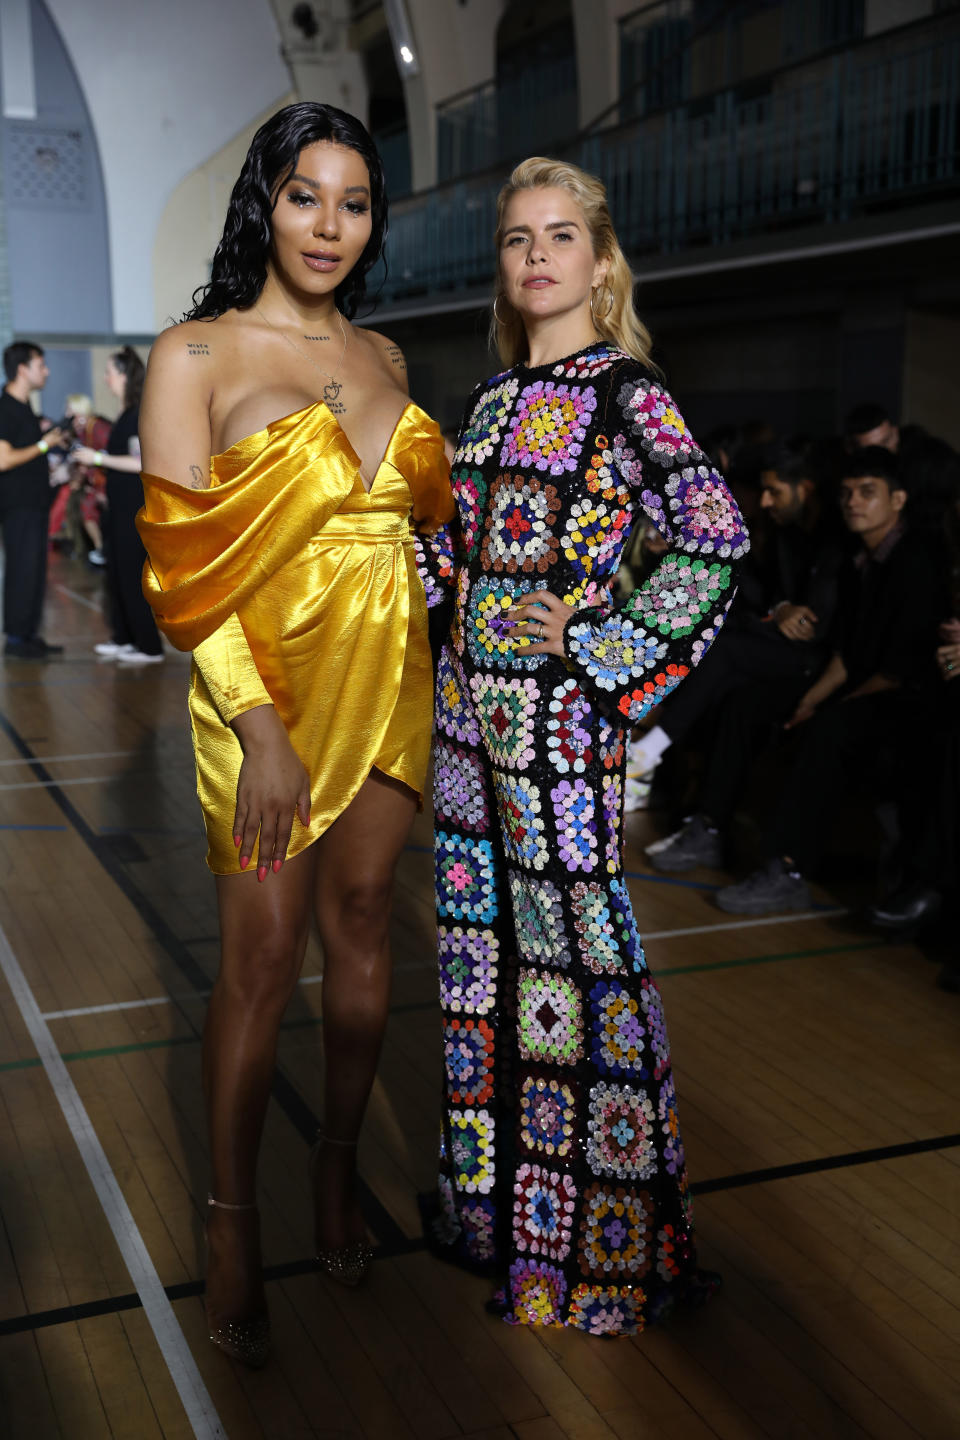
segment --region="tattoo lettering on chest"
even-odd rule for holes
[[[304,340],[311,341],[328,341],[331,339],[330,335],[312,335],[304,334],[303,336]]]
[[[191,342],[187,342],[187,354],[193,356],[209,356],[210,352],[209,347],[206,343]]]
[[[397,346],[392,344],[387,346],[387,354],[393,365],[405,371],[407,368],[404,356],[402,350]]]
[[[335,416],[340,416],[346,413],[347,408],[344,402],[338,399],[324,401],[325,405],[329,412]]]
[[[198,465],[192,464],[189,468],[191,477],[190,488],[199,489],[205,488],[203,470]]]

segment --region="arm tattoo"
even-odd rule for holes
[[[190,488],[199,489],[205,488],[203,470],[197,464],[191,464],[189,468],[191,476]]]
[[[188,355],[197,356],[210,356],[209,346],[205,343],[191,342],[187,342],[187,351]]]
[[[407,367],[403,353],[399,346],[392,344],[388,344],[386,348],[388,357],[393,365],[405,371]]]

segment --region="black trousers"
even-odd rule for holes
[[[117,493],[111,486],[108,492],[108,503],[103,518],[103,530],[110,625],[114,642],[118,644],[131,644],[145,654],[161,654],[163,646],[151,610],[142,593],[142,575],[146,554],[133,520],[142,503],[142,489],[138,483],[128,485],[131,494]],[[136,476],[122,476],[123,480],[136,481]]]
[[[0,512],[4,551],[3,628],[7,637],[28,640],[37,637],[41,627],[46,584],[49,516],[47,509],[31,509],[11,507]]]
[[[801,642],[789,643],[772,628],[769,632],[731,627],[724,628],[702,662],[658,710],[657,722],[674,743],[683,740],[703,717],[714,712],[728,694],[745,686],[781,685],[799,696],[810,685],[826,659],[820,648],[807,650]]]
[[[741,801],[752,768],[759,752],[790,716],[810,683],[808,675],[789,678],[773,678],[763,681],[743,681],[722,701],[708,752],[698,808],[708,819],[722,829],[728,825]]]
[[[767,834],[769,855],[790,857],[805,874],[815,869],[829,828],[831,813],[838,798],[856,784],[899,800],[916,780],[913,750],[920,728],[919,701],[912,695],[897,691],[846,700],[842,698],[830,701],[797,731],[798,748],[789,768]]]

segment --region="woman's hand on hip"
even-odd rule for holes
[[[235,718],[231,724],[241,743],[243,754],[237,789],[237,802],[233,828],[234,845],[238,847],[241,870],[247,868],[259,833],[260,839],[257,876],[261,883],[271,871],[278,872],[285,860],[295,814],[304,826],[309,825],[311,801],[309,775],[294,750],[284,724],[271,704],[254,708]]]
[[[564,658],[563,634],[565,626],[576,609],[548,591],[538,590],[514,597],[507,617],[514,622],[511,628],[513,637],[529,636],[531,643],[523,647],[523,654],[549,653]]]

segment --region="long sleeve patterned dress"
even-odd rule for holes
[[[441,1253],[502,1280],[505,1317],[515,1323],[571,1325],[593,1333],[635,1333],[689,1286],[696,1269],[687,1183],[661,998],[647,966],[622,869],[623,772],[628,729],[674,688],[706,652],[732,599],[734,562],[749,547],[742,520],[725,484],[692,440],[669,395],[638,362],[603,342],[557,364],[499,374],[471,396],[451,477],[459,513],[459,533],[420,543],[421,570],[430,604],[454,591],[454,622],[438,667],[435,746],[436,886],[446,1082],[440,1184],[428,1221],[428,1239]],[[524,654],[526,641],[511,637],[506,616],[515,595],[544,588],[576,607],[563,635],[567,658]],[[632,526],[645,513],[671,544],[656,572],[617,610],[608,591]]]

